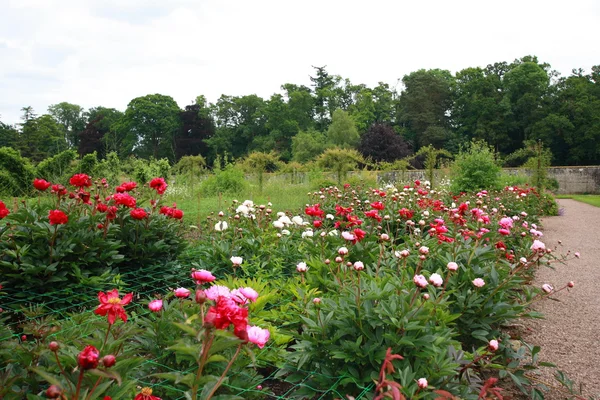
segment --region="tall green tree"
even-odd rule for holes
[[[106,154],[113,151],[124,156],[131,152],[131,148],[125,150],[122,145],[123,143],[124,132],[117,131],[117,125],[124,113],[113,108],[107,108],[99,106],[91,108],[86,112],[87,120],[85,128],[78,134],[79,140],[78,152],[80,156],[96,152],[100,158],[104,158]]]
[[[13,127],[0,121],[0,147],[7,147],[18,148],[18,136],[19,134],[17,130]]]
[[[66,102],[61,102],[61,103],[50,105],[48,108],[48,112],[61,126],[64,134],[64,138],[69,147],[73,148],[77,148],[79,144],[79,133],[85,129],[86,121],[84,110],[81,106]]]
[[[399,99],[399,108],[400,114],[398,118],[400,123],[404,127],[408,137],[416,151],[423,146],[430,145],[439,148],[444,145],[450,130],[450,112],[452,105],[454,85],[454,79],[449,71],[437,69],[429,70],[421,69],[403,77],[404,88]]]
[[[153,157],[157,159],[162,158],[175,159],[175,137],[180,125],[179,115],[180,111],[179,107],[172,97],[159,94],[151,94],[136,98],[130,101],[123,117],[119,123],[118,129],[125,129],[130,140],[133,144],[133,152],[138,156],[144,158]]]
[[[31,118],[28,110],[24,110],[23,122],[21,125],[21,130],[18,142],[18,147],[22,155],[34,161],[40,161],[48,157],[59,153],[67,149],[68,145],[65,139],[63,130],[56,120],[52,116],[47,114],[37,117]]]
[[[292,138],[292,150],[293,160],[303,164],[313,160],[326,150],[328,146],[325,135],[322,133],[313,129],[300,132]]]
[[[345,111],[338,109],[334,111],[332,121],[327,131],[327,141],[334,146],[342,148],[353,148],[358,144],[360,137],[354,121],[350,115]]]

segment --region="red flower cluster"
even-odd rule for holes
[[[305,213],[310,216],[314,217],[323,218],[324,214],[325,214],[323,210],[320,209],[320,204],[316,204],[312,206],[310,206],[305,208]]]
[[[130,182],[126,182],[117,187],[116,190],[119,193],[128,192],[133,190],[137,187],[137,183],[132,181]]]
[[[228,297],[221,296],[219,297],[215,306],[211,306],[206,314],[204,322],[210,324],[214,325],[216,329],[226,329],[230,324],[234,324],[234,334],[243,340],[247,340],[247,335],[246,328],[248,324],[248,309],[241,307]]]
[[[136,199],[132,196],[127,193],[117,193],[113,195],[113,199],[114,199],[116,204],[119,205],[123,205],[129,208],[135,208],[136,206]]]
[[[91,345],[89,345],[84,348],[85,349],[78,354],[77,360],[79,367],[84,370],[93,369],[97,368],[99,363],[99,353],[98,349]]]
[[[72,186],[81,187],[79,188],[86,187],[90,187],[92,184],[91,178],[86,174],[75,174],[70,178],[69,182]]]
[[[351,212],[352,214],[353,208],[351,207],[343,207],[339,205],[336,205],[335,207],[336,211],[336,215],[341,216],[345,216],[350,214]]]
[[[378,221],[379,223],[382,219],[382,217],[378,214],[378,210],[374,209],[375,210],[372,210],[365,212],[365,216],[369,218],[372,218]]]
[[[0,203],[0,219],[2,219],[4,218],[10,213],[5,204],[1,200]]]
[[[166,206],[162,206],[159,212],[159,213],[175,219],[182,219],[184,214],[182,210],[177,209],[173,207],[173,208]]]
[[[55,225],[66,224],[68,221],[68,217],[63,211],[59,210],[50,210],[49,213],[48,217],[50,222],[50,225]]]
[[[135,208],[130,211],[130,215],[133,219],[140,220],[147,218],[148,214],[143,208]]]
[[[140,393],[139,393],[135,396],[134,400],[161,400],[161,398],[152,395],[153,390],[147,387],[145,387],[141,389]]]
[[[58,184],[54,184],[51,189],[51,193],[57,194],[58,197],[66,195],[67,191],[65,187],[62,185]]]
[[[400,216],[404,219],[412,219],[414,215],[414,211],[406,209],[407,208],[403,208],[399,210],[399,212]]]
[[[168,186],[163,178],[155,178],[150,181],[150,182],[149,186],[157,191],[158,194],[161,195],[166,191],[167,187]]]
[[[385,205],[381,202],[380,201],[376,201],[376,202],[371,203],[371,207],[376,210],[383,210],[385,209]]]
[[[93,312],[98,315],[104,316],[108,315],[108,322],[111,326],[116,321],[117,317],[121,319],[125,322],[127,321],[127,316],[123,307],[125,305],[129,304],[133,297],[133,293],[130,293],[124,296],[123,299],[119,298],[118,289],[114,289],[106,293],[102,292],[98,292],[98,298],[101,304],[100,304],[97,309]]]
[[[34,179],[33,184],[34,187],[38,190],[42,191],[46,191],[51,185],[51,183],[43,179]]]

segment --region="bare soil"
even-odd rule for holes
[[[569,261],[565,264],[553,264],[554,269],[543,267],[537,273],[535,283],[540,286],[546,283],[550,284],[556,289],[563,287],[570,281],[574,281],[575,285],[573,289],[562,291],[536,304],[534,309],[544,314],[545,319],[524,321],[525,326],[523,339],[528,343],[541,346],[540,361],[552,362],[575,383],[574,387],[578,389],[585,399],[600,399],[600,230],[600,208],[572,200],[558,200],[562,216],[544,218],[542,230],[545,234],[541,239],[547,247],[564,254],[570,251]],[[553,369],[545,368],[534,376],[538,379],[559,386],[557,381],[553,378]],[[556,389],[551,389],[545,398],[552,400],[574,398]],[[581,253],[581,259],[572,257],[576,251]]]

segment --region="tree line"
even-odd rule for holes
[[[500,62],[481,67],[466,68],[454,74],[442,69],[419,70],[404,76],[397,87],[381,82],[375,87],[352,83],[349,79],[329,73],[325,66],[315,67],[308,86],[289,83],[281,85],[281,91],[266,99],[254,94],[242,96],[223,95],[214,103],[209,103],[202,94],[182,110],[170,95],[151,94],[133,99],[124,111],[99,106],[88,110],[67,102],[51,105],[45,114],[38,116],[31,107],[23,107],[22,122],[13,126],[0,122],[0,147],[6,146],[19,150],[23,156],[37,162],[67,149],[76,149],[81,156],[96,151],[100,158],[113,151],[121,157],[164,158],[174,162],[187,155],[200,155],[210,163],[222,154],[238,159],[254,152],[276,153],[282,161],[309,162],[329,147],[355,149],[371,160],[391,162],[413,154],[428,146],[454,153],[473,140],[484,140],[505,158],[507,164],[519,162],[519,154],[533,141],[541,141],[551,152],[553,165],[584,165],[600,163],[600,64],[587,73],[581,69],[573,70],[571,76],[563,77],[532,55],[510,62]]]

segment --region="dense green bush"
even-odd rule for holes
[[[66,180],[73,172],[73,164],[78,156],[76,150],[66,150],[52,157],[47,158],[39,163],[36,168],[36,174],[38,178],[42,178],[49,181],[55,181]]]
[[[451,167],[451,189],[455,192],[472,192],[487,189],[498,189],[501,169],[496,160],[494,151],[484,141],[473,141],[468,148],[462,149],[456,157]]]
[[[18,151],[8,147],[0,147],[0,194],[7,196],[25,196],[30,194],[33,190],[31,184],[35,176],[34,169],[29,160],[21,156]]]
[[[220,193],[225,194],[238,194],[247,188],[248,184],[244,176],[244,172],[233,164],[228,164],[221,171],[220,169],[214,170],[214,174],[204,180],[201,185],[201,193],[206,196],[214,196]]]

